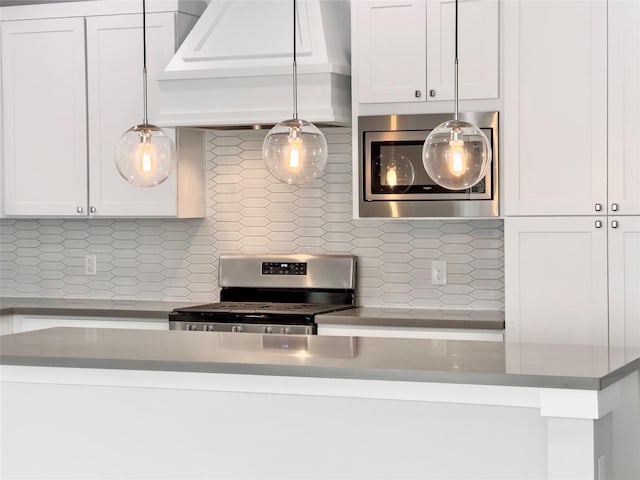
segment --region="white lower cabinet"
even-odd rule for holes
[[[26,315],[18,314],[13,316],[11,324],[11,331],[2,333],[18,333],[41,329],[57,327],[103,328],[147,329],[148,330],[168,330],[168,322],[166,318],[157,318],[143,319],[135,318],[68,316],[30,315]]]
[[[318,324],[318,335],[339,336],[375,337],[398,338],[432,339],[445,340],[465,340],[488,341],[504,341],[504,330],[467,329],[449,328],[414,328],[382,326],[369,326],[342,324]]]
[[[609,320],[610,342],[613,347],[640,347],[640,216],[625,217],[618,216],[609,218]],[[611,226],[615,222],[615,229]]]
[[[640,344],[640,217],[522,217],[505,219],[505,255],[506,341],[541,342],[569,344],[621,345]]]

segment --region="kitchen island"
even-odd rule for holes
[[[79,328],[55,328],[5,336],[0,339],[1,385],[2,478],[300,478],[567,479],[639,479],[640,351],[618,351],[596,346],[537,345],[441,340],[273,335]]]

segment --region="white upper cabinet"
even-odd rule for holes
[[[90,202],[94,214],[112,216],[127,215],[128,210],[144,216],[163,215],[177,215],[176,175],[172,175],[164,183],[152,188],[141,188],[131,185],[122,178],[115,167],[115,148],[123,132],[129,127],[142,123],[143,112],[142,45],[142,20],[140,15],[87,17],[87,65],[90,175],[89,180]],[[170,13],[147,14],[147,68],[150,74],[148,98],[149,110],[149,121],[153,124],[158,112],[158,89],[154,77],[169,61],[174,50],[174,15]]]
[[[14,21],[2,23],[2,80],[4,140],[4,201],[6,214],[73,215],[79,209],[86,212],[87,196],[87,144],[84,22],[82,18]]]
[[[608,92],[608,117],[609,121],[608,142],[608,210],[611,215],[640,215],[640,149],[640,2],[631,0],[610,0],[608,4],[609,29],[608,34]]]
[[[524,0],[504,2],[504,43],[505,47],[504,126],[502,133],[505,140],[504,162],[505,182],[505,210],[507,215],[606,215],[607,208],[607,2],[600,0]]]
[[[459,94],[461,99],[490,99],[499,97],[499,4],[497,0],[459,0],[458,26]],[[427,0],[427,66],[426,70],[427,76],[428,100],[454,100],[455,16],[455,0]]]
[[[359,0],[352,3],[352,28],[354,33],[353,60],[357,70],[357,103],[412,102],[453,100],[455,24],[455,0],[417,0],[411,1],[389,0]],[[498,0],[459,0],[459,12],[458,53],[460,69],[460,99],[498,98],[499,56],[499,13]]]
[[[426,33],[425,29],[426,15],[426,5],[424,0],[401,2],[396,0],[357,1],[353,3],[357,10],[358,31],[357,66],[359,81],[358,100],[363,103],[423,101],[426,94]]]
[[[115,166],[115,149],[123,132],[143,120],[142,43],[142,16],[127,2],[96,1],[73,4],[46,5],[39,10],[29,6],[12,8],[10,18],[2,17],[2,79],[4,154],[4,214],[10,216],[33,216],[82,217],[87,216],[128,217],[195,217],[204,215],[204,132],[166,132],[178,141],[178,170],[161,185],[151,188],[136,188],[122,179]],[[147,49],[149,121],[153,123],[158,111],[158,90],[156,78],[176,50],[178,40],[197,17],[173,11],[147,12]],[[33,18],[45,14],[56,17],[57,6],[67,18]],[[184,155],[185,139],[190,140],[189,155]],[[28,19],[15,20],[21,11]],[[95,15],[82,14],[87,9]]]

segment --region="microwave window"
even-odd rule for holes
[[[471,189],[453,191],[437,185],[428,175],[423,165],[422,158],[422,151],[424,140],[388,141],[371,141],[371,187],[372,193],[401,193],[412,194],[462,192],[485,193],[484,179]]]

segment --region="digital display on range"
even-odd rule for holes
[[[262,275],[307,275],[307,263],[301,262],[262,262]]]

